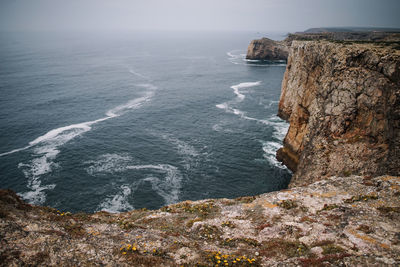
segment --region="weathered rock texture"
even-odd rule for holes
[[[374,178],[351,176],[346,178],[335,177],[303,187],[251,197],[233,199],[204,200],[193,202],[188,201],[168,206],[156,211],[138,210],[117,214],[102,212],[91,214],[73,214],[61,212],[51,208],[32,206],[22,202],[12,191],[0,190],[0,266],[202,266],[393,266],[400,266],[400,177],[385,176]]]
[[[286,44],[282,42],[276,41],[267,38],[263,38],[258,40],[254,40],[249,44],[246,57],[247,59],[258,60],[287,60],[289,50]]]
[[[287,66],[283,81],[278,115],[290,122],[290,127],[284,141],[284,147],[278,151],[277,157],[295,172],[290,186],[305,185],[335,175],[347,176],[353,174],[378,176],[385,174],[400,175],[400,50],[395,50],[397,44],[334,42],[324,40],[312,41],[302,41],[294,40],[291,45]]]

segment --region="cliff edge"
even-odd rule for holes
[[[277,152],[277,158],[295,172],[290,186],[306,185],[333,175],[348,176],[352,174],[375,176],[385,174],[399,175],[400,171],[400,52],[398,43],[366,42],[350,42],[323,40],[314,40],[308,41],[292,40],[287,65],[283,81],[278,115],[289,122],[290,126],[284,141],[284,147]]]
[[[101,212],[93,214],[73,214],[46,207],[32,206],[22,202],[13,191],[0,190],[0,266],[276,266],[398,266],[400,262],[400,208],[398,199],[400,195],[400,177],[385,176],[373,178],[357,176],[335,177],[303,187],[255,196],[232,199],[214,199],[182,202],[151,211],[143,209],[116,214]]]

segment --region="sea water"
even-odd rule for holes
[[[276,116],[285,64],[245,60],[247,44],[261,35],[248,32],[189,33],[185,32],[115,32],[110,33],[0,33],[0,188],[11,188],[29,203],[75,212],[80,211],[93,212],[101,210],[116,212],[145,207],[152,209],[180,201],[253,195],[286,188],[292,174],[274,158],[289,126]]]

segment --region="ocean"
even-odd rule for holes
[[[263,193],[286,188],[291,178],[290,171],[275,160],[275,152],[281,145],[289,124],[276,117],[285,63],[279,62],[247,61],[245,57],[247,46],[252,39],[260,38],[261,34],[249,32],[124,32],[102,33],[4,33],[0,34],[0,188],[11,188],[29,203],[53,207],[64,211],[79,212],[109,211],[118,212],[141,208],[156,209],[179,201],[212,198],[233,198]],[[277,39],[284,35],[271,35]]]

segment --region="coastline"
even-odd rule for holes
[[[197,201],[186,201],[166,206],[158,210],[148,210],[144,209],[114,214],[102,211],[92,214],[63,212],[52,208],[26,204],[12,191],[0,189],[0,232],[1,238],[0,261],[4,266],[21,265],[53,265],[164,266],[212,266],[216,265],[233,266],[304,266],[328,264],[337,265],[400,265],[400,224],[398,199],[400,195],[400,177],[396,175],[395,157],[386,157],[393,169],[378,168],[380,172],[355,173],[333,169],[324,174],[315,168],[325,166],[326,158],[320,157],[319,161],[303,155],[303,151],[317,157],[321,151],[326,153],[322,146],[304,145],[311,140],[332,141],[335,147],[341,144],[337,139],[320,135],[319,127],[309,127],[308,123],[315,120],[312,109],[317,89],[313,82],[321,82],[318,76],[302,79],[305,66],[310,66],[320,74],[324,73],[321,69],[330,69],[323,64],[341,67],[340,61],[320,61],[331,51],[359,51],[363,55],[370,55],[361,49],[364,44],[353,46],[348,44],[320,41],[298,41],[291,48],[284,80],[279,113],[292,124],[284,143],[298,158],[293,188],[264,194],[233,199],[208,199]],[[344,63],[353,70],[356,63],[361,64],[364,72],[365,64],[371,63],[356,55],[349,61],[342,57]],[[351,135],[343,143],[353,145],[361,142],[365,143],[363,138],[353,140]],[[385,109],[388,119],[396,119],[396,110]],[[347,69],[343,69],[335,75],[345,82],[350,76],[343,75]],[[296,99],[298,85],[304,86],[301,97]],[[398,64],[394,63],[393,77],[398,78]],[[367,113],[377,111],[374,105],[368,109],[359,109]],[[367,167],[375,162],[370,156],[365,163]],[[388,127],[378,128],[379,134],[388,132]],[[338,98],[338,105],[343,104],[347,98]],[[382,94],[383,99],[391,99],[391,94]],[[338,156],[336,162],[345,163]],[[363,161],[361,157],[355,157],[355,161]],[[371,94],[367,101],[378,95]],[[324,49],[311,49],[313,45]],[[307,51],[310,57],[303,57]],[[398,142],[395,135],[392,141]]]

